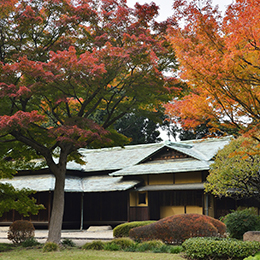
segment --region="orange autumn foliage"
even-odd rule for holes
[[[176,0],[174,4],[174,18],[177,24],[169,29],[169,38],[180,63],[180,76],[189,86],[189,93],[181,99],[175,100],[166,105],[166,113],[175,121],[181,123],[183,127],[194,127],[208,120],[211,125],[218,129],[230,127],[243,133],[247,133],[259,139],[260,117],[260,41],[260,0],[239,0],[228,6],[227,11],[222,16],[217,7],[213,7],[211,0],[203,1],[203,5],[198,1]]]

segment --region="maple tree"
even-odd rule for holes
[[[234,130],[251,136],[260,141],[259,133],[260,125],[260,68],[259,63],[260,55],[259,50],[260,28],[260,0],[237,0],[228,7],[224,15],[219,12],[218,7],[212,6],[212,1],[208,0],[202,1],[196,1],[176,0],[173,5],[174,13],[173,17],[177,24],[169,29],[169,39],[176,52],[177,59],[180,63],[180,76],[190,88],[181,98],[177,99],[166,105],[167,113],[173,120],[178,122],[185,128],[193,128],[206,122],[210,125],[213,132],[222,128]]]
[[[233,140],[221,150],[217,154],[213,164],[211,166],[210,172],[205,185],[205,191],[220,197],[224,196],[239,199],[246,197],[253,197],[260,201],[260,158],[259,143],[255,139],[251,138],[240,137]]]
[[[0,98],[1,102],[0,113],[0,141],[8,144],[20,160],[38,158],[43,158],[56,179],[48,237],[48,241],[60,243],[62,219],[64,208],[64,188],[67,161],[72,160],[83,163],[77,150],[81,147],[98,147],[108,145],[119,145],[126,139],[113,129],[113,124],[127,113],[134,111],[161,111],[163,102],[169,101],[170,95],[179,90],[175,79],[163,75],[165,71],[176,67],[175,56],[172,48],[166,39],[166,30],[172,19],[157,24],[155,18],[158,13],[158,8],[154,3],[141,5],[137,3],[133,9],[128,7],[125,0],[21,0],[11,0],[0,5],[0,62]],[[25,153],[19,153],[17,142],[23,143]],[[97,111],[103,115],[97,117]]]

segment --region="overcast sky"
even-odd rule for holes
[[[159,12],[159,16],[158,20],[164,20],[172,14],[172,5],[174,1],[175,0],[127,0],[129,7],[133,7],[136,2],[138,2],[141,4],[155,2],[160,8]],[[213,0],[213,4],[215,5],[219,5],[220,10],[224,11],[227,5],[228,5],[233,2],[231,1],[233,0]]]

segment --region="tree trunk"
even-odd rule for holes
[[[59,244],[61,239],[61,235],[62,225],[64,210],[64,195],[65,179],[66,167],[60,167],[58,172],[54,173],[56,179],[54,193],[52,208],[51,216],[50,221],[48,237],[47,241],[49,242],[53,242]]]

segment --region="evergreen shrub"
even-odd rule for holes
[[[34,226],[30,221],[22,220],[16,220],[18,221],[14,221],[10,226],[8,231],[7,238],[13,242],[14,243],[21,243],[28,239],[33,238],[35,235],[35,230]]]
[[[115,251],[136,252],[141,252],[150,251],[156,253],[166,253],[177,254],[183,251],[183,247],[181,246],[166,245],[162,241],[158,240],[146,241],[141,243],[137,243],[132,240],[129,238],[117,238],[108,242],[96,241],[90,242],[92,243],[86,243],[83,247],[82,245],[82,249],[87,250],[102,250]]]
[[[182,246],[178,246],[168,245],[164,244],[162,241],[158,240],[150,240],[152,241],[147,241],[137,244],[135,251],[137,252],[141,252],[150,251],[154,253],[166,253],[177,254],[183,251],[183,250]]]
[[[75,247],[76,245],[71,239],[65,238],[67,239],[63,239],[61,243],[64,247]]]
[[[160,249],[162,247],[166,245],[160,240],[152,240],[150,241],[146,241],[141,243],[137,245],[137,247],[136,251],[141,252],[156,250]]]
[[[129,231],[133,228],[134,228],[151,224],[152,223],[157,222],[155,221],[134,221],[132,222],[124,223],[117,226],[113,229],[113,236],[116,238],[125,237],[129,237]]]
[[[96,241],[92,241],[94,242],[84,244],[82,247],[82,249],[87,250],[102,250],[104,249],[104,245],[105,245],[102,241],[98,240]]]
[[[203,215],[197,214],[181,214],[164,218],[154,223],[144,226],[135,228],[130,230],[130,238],[136,241],[160,240],[167,244],[180,244],[187,239],[191,237],[224,237],[226,232],[226,227],[224,223],[211,217]]]
[[[32,238],[27,239],[21,243],[22,247],[31,247],[40,245],[40,244],[34,237],[30,237]]]
[[[171,253],[170,250],[170,248],[171,246],[165,244],[161,246],[161,247],[153,249],[152,250],[153,253]]]
[[[206,260],[217,259],[226,260],[237,259],[235,260],[241,259],[241,260],[248,256],[256,254],[260,248],[260,242],[252,241],[243,241],[230,238],[219,238],[213,237],[215,238],[201,237],[191,238],[186,240],[182,245],[187,258],[192,259],[201,259]]]
[[[249,208],[247,209],[234,211],[231,213],[225,216],[224,220],[223,220],[226,225],[228,234],[229,233],[230,238],[243,239],[243,234],[248,231],[255,231],[260,230],[260,220],[259,216],[257,216],[253,208]]]
[[[112,243],[117,245],[121,248],[120,249],[124,250],[130,247],[130,248],[134,247],[136,243],[131,239],[129,238],[118,238],[114,239],[110,242],[107,243]]]
[[[170,246],[169,254],[170,253],[175,254],[179,254],[179,253],[184,251],[183,247],[181,246]]]
[[[120,245],[117,244],[112,241],[112,242],[105,243],[104,246],[104,250],[111,251],[117,251],[121,250],[121,249]]]
[[[43,252],[47,252],[58,251],[59,249],[59,245],[53,242],[46,242],[44,246],[43,247]]]

